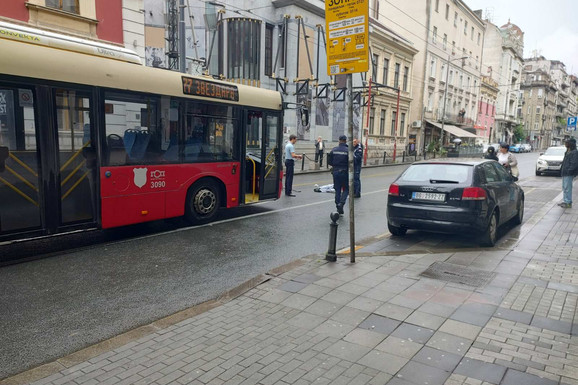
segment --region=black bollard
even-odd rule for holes
[[[336,242],[338,226],[337,221],[340,216],[338,212],[332,212],[330,215],[332,222],[330,225],[329,246],[326,256],[326,260],[330,262],[336,262],[337,258],[336,251]]]
[[[306,154],[302,154],[302,164],[301,171],[305,170],[304,169],[305,155]]]

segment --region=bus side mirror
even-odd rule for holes
[[[309,110],[305,107],[304,107],[300,109],[301,118],[301,122],[302,126],[306,126],[305,127],[309,125]]]
[[[5,162],[6,160],[9,156],[9,148],[4,146],[0,146],[0,172],[1,172],[5,171]]]

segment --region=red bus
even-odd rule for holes
[[[173,217],[184,216],[194,223],[205,223],[213,220],[219,208],[226,208],[279,198],[281,190],[282,99],[279,92],[143,66],[136,55],[124,49],[6,23],[0,23],[0,241],[5,242],[90,228],[108,228]]]

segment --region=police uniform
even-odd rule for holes
[[[354,195],[356,198],[361,196],[361,185],[360,176],[362,164],[363,152],[363,147],[361,143],[358,143],[354,148],[354,155],[353,153],[354,159]]]
[[[348,196],[349,192],[348,169],[348,147],[346,141],[348,139],[343,135],[339,137],[340,144],[332,149],[329,159],[331,162],[330,164],[333,168],[333,178],[335,193],[335,201],[337,209],[340,214],[344,213],[343,208]]]

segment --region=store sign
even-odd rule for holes
[[[369,0],[325,0],[327,52],[328,75],[332,75],[347,74],[361,72],[367,72],[369,68]]]

